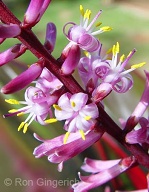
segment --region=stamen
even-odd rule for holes
[[[21,116],[25,114],[24,112],[21,112],[17,114],[17,116]]]
[[[54,123],[58,121],[56,118],[52,118],[47,120],[43,121],[46,123]]]
[[[18,111],[17,109],[12,109],[7,112],[11,113],[14,113]]]
[[[87,121],[91,119],[91,116],[85,116],[86,117],[84,117],[86,121],[87,119]]]
[[[108,50],[107,50],[106,54],[112,53],[113,47],[111,48]]]
[[[66,132],[65,136],[64,137],[63,143],[66,144],[67,141],[70,134],[70,132]]]
[[[90,54],[88,53],[90,52],[84,51],[85,56],[88,57],[89,57]]]
[[[25,123],[23,131],[24,135],[27,131],[28,127],[28,123]]]
[[[75,107],[76,105],[74,101],[72,101],[71,104],[72,107]]]
[[[107,31],[111,31],[113,29],[109,26],[103,26],[105,27],[101,27],[100,30],[106,32]]]
[[[115,49],[116,53],[119,53],[119,43],[117,42]]]
[[[18,130],[19,131],[24,127],[25,123],[26,122],[23,122],[19,125]]]
[[[91,14],[91,10],[87,9],[84,15],[84,19],[88,19],[89,21]]]
[[[120,62],[123,62],[125,58],[125,57],[124,53],[120,58]]]
[[[54,104],[53,107],[57,110],[61,111],[62,110],[58,105]]]
[[[20,102],[14,99],[5,99],[5,103],[6,102],[10,104],[20,104]]]
[[[83,130],[79,130],[80,133],[83,140],[85,140],[85,135]]]
[[[97,27],[101,25],[102,23],[103,22],[98,22],[95,26]]]
[[[80,5],[80,12],[83,17],[84,17],[84,9],[82,5]]]
[[[132,65],[131,68],[132,69],[136,69],[141,67],[145,65],[146,63],[147,62],[143,62],[141,63]]]

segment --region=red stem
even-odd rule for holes
[[[63,83],[67,91],[71,92],[73,94],[79,92],[85,92],[75,79],[71,76],[63,76],[61,73],[60,67],[61,63],[51,56],[37,38],[33,32],[29,29],[22,28],[22,32],[21,32],[20,36],[16,37],[38,58],[44,58],[46,62],[45,61],[45,66]],[[149,168],[149,156],[146,151],[144,151],[142,147],[139,145],[131,145],[126,143],[125,140],[125,135],[123,131],[121,129],[110,117],[104,110],[100,105],[98,106],[100,115],[99,121],[104,130],[118,141],[130,151],[135,157],[140,164],[148,168]],[[14,24],[21,25],[21,22],[15,17],[1,0],[0,1],[0,17],[1,21],[7,24],[13,23]]]

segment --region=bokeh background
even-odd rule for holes
[[[78,23],[80,18],[79,5],[82,4],[86,10],[88,8],[92,10],[92,18],[101,9],[104,11],[98,20],[102,22],[103,26],[108,25],[112,27],[112,31],[101,34],[99,38],[103,44],[103,50],[107,50],[118,41],[120,44],[120,52],[127,55],[133,48],[137,48],[137,52],[131,60],[130,65],[145,61],[147,62],[146,66],[132,73],[135,83],[134,88],[126,94],[118,95],[113,93],[106,99],[105,103],[107,107],[106,109],[113,118],[118,124],[118,119],[121,117],[125,119],[130,115],[138,101],[143,90],[145,82],[144,70],[148,70],[149,60],[149,0],[112,0],[74,0],[53,0],[40,22],[32,29],[36,34],[42,43],[44,43],[45,37],[46,24],[49,22],[54,22],[57,27],[57,39],[55,49],[53,53],[54,57],[58,58],[63,49],[68,42],[64,36],[62,30],[65,23],[71,21]],[[4,99],[9,98],[24,100],[24,89],[18,93],[11,95],[4,95],[0,94],[0,191],[11,192],[9,191],[22,192],[41,192],[49,192],[68,191],[69,186],[69,182],[62,186],[54,186],[54,181],[67,181],[78,179],[77,174],[85,156],[97,159],[112,159],[122,157],[122,154],[117,154],[109,148],[105,141],[101,141],[81,154],[65,163],[63,172],[59,173],[57,170],[57,165],[49,163],[46,157],[39,159],[35,159],[32,153],[35,147],[40,144],[33,136],[34,132],[38,133],[41,137],[49,139],[64,133],[61,123],[44,127],[35,122],[31,124],[26,134],[17,131],[17,126],[27,117],[10,117],[6,119],[3,118],[3,114],[5,114],[13,107],[3,101]],[[24,55],[7,65],[2,67],[0,71],[0,85],[1,87],[11,79],[26,69],[28,64],[29,65],[33,63],[37,60],[28,50]],[[23,17],[28,5],[29,1],[25,0],[3,0],[7,5],[18,18],[22,21]],[[119,179],[108,184],[111,188],[111,192],[115,189],[123,190],[134,189],[132,184],[128,175],[122,174],[122,183]],[[0,53],[19,41],[15,39],[9,39],[0,46]],[[4,183],[8,177],[12,182],[9,187]],[[99,191],[104,191],[105,184],[104,187],[100,187],[91,191],[95,192]],[[136,188],[141,189],[145,185],[140,183]],[[35,184],[40,177],[41,179],[40,186]],[[102,155],[104,151],[106,157]],[[47,183],[50,179],[51,184]],[[34,185],[30,182],[32,181]]]

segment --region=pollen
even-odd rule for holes
[[[76,105],[74,101],[72,101],[71,104],[72,107],[75,107]]]
[[[23,122],[19,125],[18,130],[19,131],[24,127],[25,123],[26,122]]]
[[[132,69],[136,69],[141,67],[145,65],[146,63],[147,62],[143,62],[141,63],[132,65],[131,68]]]
[[[57,119],[56,118],[52,118],[50,119],[44,121],[44,122],[50,124],[48,123],[53,123],[57,122]]]
[[[125,57],[124,53],[120,58],[120,61],[123,62],[125,58]]]
[[[21,116],[24,115],[24,112],[21,112],[17,114],[17,116]]]
[[[6,102],[10,104],[20,104],[20,102],[14,99],[5,99],[5,103]]]
[[[91,116],[85,116],[86,117],[84,117],[86,121],[87,119],[87,121],[91,119]]]
[[[70,132],[66,132],[65,136],[64,137],[63,143],[66,144],[69,136],[70,134]]]
[[[25,123],[23,131],[24,135],[27,131],[28,127],[28,123]]]
[[[85,135],[83,130],[79,130],[80,133],[83,140],[85,140]]]
[[[112,29],[112,28],[108,26],[103,26],[105,27],[101,27],[100,30],[106,32],[107,31],[111,31]]]
[[[80,5],[80,12],[83,17],[84,17],[84,9],[82,5]]]
[[[15,113],[19,110],[15,109],[12,109],[7,112],[11,113]]]
[[[102,23],[103,22],[98,22],[95,26],[97,27],[101,25]]]
[[[84,15],[84,19],[88,19],[89,21],[91,14],[91,10],[87,9]]]
[[[62,110],[61,107],[57,106],[59,105],[54,104],[53,107],[57,110],[61,111]]]

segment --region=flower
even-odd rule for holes
[[[24,20],[22,24],[22,26],[26,28],[28,27],[32,27],[38,23],[44,13],[49,5],[51,1],[52,0],[31,0],[26,12],[24,16]]]
[[[141,127],[139,129],[135,130],[135,129],[131,131],[128,134],[127,132],[126,139],[125,137],[127,143],[133,144],[140,143],[145,143],[149,144],[149,120],[143,117],[142,116],[139,120],[139,122]]]
[[[103,98],[106,96],[113,90],[119,93],[124,93],[131,89],[133,85],[133,80],[130,74],[129,73],[137,68],[141,67],[146,63],[144,62],[137,64],[132,65],[130,69],[126,70],[125,71],[125,67],[128,63],[128,62],[136,51],[135,49],[131,52],[129,54],[124,61],[125,56],[123,55],[121,56],[119,61],[117,65],[117,59],[119,51],[119,45],[118,41],[116,45],[113,45],[112,50],[113,55],[112,56],[112,60],[106,60],[106,62],[101,62],[101,65],[98,65],[95,70],[97,75],[101,80],[101,84],[95,89],[92,95],[93,96],[93,100],[97,102],[97,101],[102,99],[100,93],[102,93],[103,97]],[[106,93],[103,94],[103,91],[104,92]],[[102,85],[103,83],[104,85],[104,86]],[[99,96],[100,98],[97,97]],[[107,88],[108,86],[108,90]]]
[[[74,190],[74,192],[86,192],[90,190],[91,189],[96,188],[96,187],[101,185],[114,178],[128,169],[133,165],[134,165],[136,161],[134,157],[127,157],[121,160],[117,160],[111,161],[110,159],[110,162],[106,161],[105,162],[99,161],[98,163],[100,171],[94,174],[87,176],[81,176],[79,172],[79,176],[81,180],[81,181],[72,185],[72,187]],[[92,162],[92,164],[91,166],[98,162]],[[107,164],[107,169],[106,166],[106,162]]]
[[[54,50],[56,39],[56,27],[54,23],[51,22],[47,24],[46,32],[46,36],[44,46],[50,53]]]
[[[98,110],[97,106],[93,103],[91,103],[87,105],[86,104],[88,100],[88,95],[83,93],[77,93],[73,95],[69,93],[65,93],[60,97],[58,101],[58,105],[54,105],[55,111],[55,115],[57,120],[61,121],[62,120],[66,120],[64,125],[64,129],[68,131],[68,133],[73,132],[75,132],[79,130],[81,134],[83,139],[85,139],[85,138],[83,133],[88,131],[91,130],[94,126],[96,121],[95,120],[98,116]]]
[[[97,51],[100,46],[100,42],[93,36],[95,36],[105,31],[109,31],[112,29],[108,26],[103,27],[96,31],[94,31],[94,29],[93,25],[100,15],[102,11],[100,10],[94,18],[88,26],[88,24],[91,14],[91,12],[88,8],[85,12],[82,5],[80,5],[81,18],[80,25],[78,25],[72,22],[69,22],[64,26],[63,31],[68,40],[72,43],[78,44],[82,49],[87,51],[92,52]],[[68,27],[68,25],[72,25],[69,29],[67,33],[66,31],[66,27]],[[97,28],[100,24],[101,26],[101,23],[97,23],[96,26]]]
[[[52,74],[45,66],[42,71],[42,72],[39,77],[36,81],[35,84],[36,82],[36,87],[40,88],[45,94],[49,94],[48,93],[52,94],[56,91],[61,89],[63,85],[59,80],[59,79]]]
[[[30,66],[27,70],[23,72],[19,75],[10,81],[9,83],[2,87],[1,92],[5,94],[8,94],[13,93],[22,89],[26,86],[30,84],[33,81],[40,75],[42,71],[44,66],[43,67],[43,63],[42,61],[38,61],[38,63],[35,63]]]
[[[62,171],[63,166],[63,162],[64,162],[67,160],[72,158],[86,149],[100,139],[103,134],[103,131],[97,132],[94,130],[92,130],[87,133],[86,134],[86,139],[87,140],[83,141],[78,132],[74,133],[70,133],[69,137],[66,144],[64,144],[65,136],[66,135],[62,135],[50,140],[46,140],[42,139],[36,134],[34,134],[34,137],[40,141],[44,142],[43,143],[37,147],[35,149],[33,153],[37,159],[45,155],[46,156],[48,156],[48,160],[53,163],[59,163],[58,168],[59,171]]]
[[[9,38],[18,36],[21,32],[21,30],[20,26],[19,26],[16,24],[9,24],[11,25],[4,24],[0,24],[0,38],[5,39],[5,38]]]
[[[58,97],[47,95],[41,90],[39,88],[33,87],[29,87],[26,89],[25,96],[25,101],[18,101],[14,99],[6,99],[5,101],[10,104],[22,104],[26,105],[26,106],[19,109],[13,109],[8,112],[11,114],[7,114],[3,116],[6,117],[14,115],[21,116],[19,115],[29,114],[27,118],[24,122],[22,122],[18,128],[18,131],[23,128],[23,133],[26,133],[27,130],[29,125],[31,124],[33,120],[35,120],[39,123],[43,125],[46,125],[45,119],[46,119],[48,115],[52,116],[52,111],[50,107],[52,104],[56,102],[57,98]],[[55,122],[56,121],[55,119],[51,119],[51,122]]]
[[[106,60],[106,55],[103,59],[100,55],[101,50],[101,46],[100,49],[97,51],[93,53],[85,52],[86,56],[81,58],[78,65],[78,70],[80,77],[84,84],[86,89],[89,93],[92,93],[96,87],[100,84],[101,80],[100,79],[98,74],[97,76],[96,69],[97,67],[102,65],[105,66],[105,68],[108,64]],[[102,73],[104,73],[104,66],[103,68]]]

